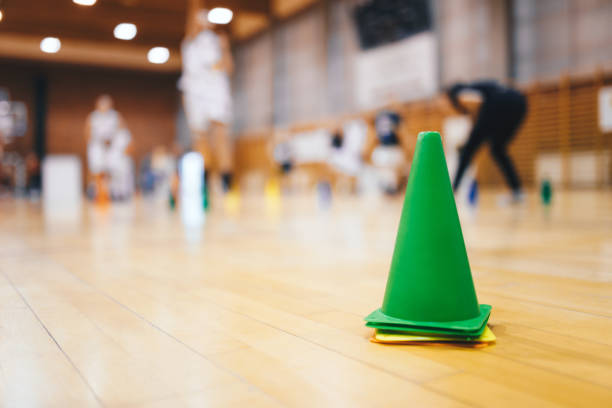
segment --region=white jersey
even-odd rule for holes
[[[88,165],[91,172],[95,174],[110,171],[112,168],[115,156],[122,154],[124,148],[119,152],[112,147],[117,145],[118,135],[120,132],[120,117],[117,111],[111,109],[107,111],[95,111],[91,113],[90,118],[91,133],[87,149]]]
[[[213,120],[226,124],[230,122],[232,109],[230,84],[228,74],[222,70],[214,69],[215,65],[221,61],[223,54],[219,36],[211,30],[204,30],[192,39],[184,41],[181,48],[183,65],[183,73],[179,82],[179,88],[184,94],[184,107],[189,125],[192,130],[207,130],[209,121]]]
[[[94,143],[107,142],[112,141],[119,129],[120,124],[119,113],[111,108],[110,110],[103,112],[95,110],[90,116],[91,132],[91,137],[90,141]]]
[[[204,30],[192,39],[184,40],[181,47],[183,69],[183,73],[179,83],[179,88],[185,92],[189,92],[206,93],[207,83],[226,75],[225,73],[214,69],[214,66],[221,61],[222,55],[220,40],[217,34],[210,30]]]

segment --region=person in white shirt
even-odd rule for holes
[[[114,109],[112,98],[108,95],[102,95],[97,98],[94,111],[87,118],[85,135],[87,143],[87,159],[90,183],[95,189],[95,195],[99,202],[106,201],[109,193],[109,183],[112,175],[125,172],[126,160],[125,154],[131,139],[130,134],[121,115]]]
[[[217,30],[214,24],[208,22],[208,10],[200,9],[197,0],[191,0],[187,18],[186,34],[181,47],[183,69],[178,88],[183,92],[183,103],[194,146],[205,158],[205,162],[208,169],[212,158],[208,138],[211,139],[217,165],[221,173],[224,190],[228,191],[231,187],[233,166],[231,142],[229,136],[229,127],[232,117],[232,105],[230,83],[230,76],[233,71],[233,62],[227,35]]]

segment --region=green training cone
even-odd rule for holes
[[[369,323],[388,324],[408,328],[412,326],[437,328],[450,331],[473,332],[482,328],[488,319],[491,306],[478,304],[445,159],[440,135],[436,132],[421,132],[418,137],[404,202],[382,308],[375,311],[364,319]]]

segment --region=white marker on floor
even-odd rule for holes
[[[200,226],[204,220],[203,194],[204,188],[204,160],[201,154],[194,152],[189,152],[182,157],[180,165],[180,208],[183,221],[186,226]]]

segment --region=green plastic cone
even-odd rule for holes
[[[430,327],[453,331],[473,332],[481,329],[488,319],[491,306],[478,304],[445,159],[440,135],[436,132],[421,132],[418,137],[397,236],[382,308],[375,311],[366,318],[369,323],[388,324],[400,327]]]

